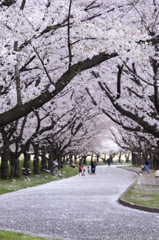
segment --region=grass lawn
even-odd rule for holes
[[[74,176],[78,174],[78,169],[76,168],[71,168],[67,166],[63,166],[65,167],[61,169],[61,177],[60,177],[57,175],[54,176],[47,172],[36,175],[31,174],[30,176],[22,176],[21,174],[20,178],[12,178],[8,180],[0,180],[0,195],[11,192],[19,190],[30,187],[36,186],[38,185],[47,183],[52,181],[56,181],[61,179],[70,177]]]
[[[129,190],[124,198],[124,200],[125,200],[132,203],[144,206],[155,208],[159,208],[159,186],[157,185],[145,185],[141,187],[141,186],[142,185],[138,184],[138,180],[130,190]]]
[[[0,230],[0,240],[25,240],[23,239],[28,240],[47,240],[46,238],[36,237],[34,237],[20,233],[9,232]],[[59,240],[57,239],[51,239],[54,240]]]
[[[141,173],[141,169],[140,167],[136,167],[133,166],[129,167],[122,167],[122,168],[133,171],[139,174],[140,172],[140,174],[137,181],[134,184],[124,197],[124,200],[128,202],[144,206],[149,207],[155,208],[159,208],[159,179],[157,178],[155,178],[154,170],[151,170],[149,175],[148,173],[143,174]]]

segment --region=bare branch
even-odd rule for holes
[[[24,10],[25,4],[26,4],[26,0],[22,0],[22,1],[21,5],[20,10]]]
[[[34,46],[32,46],[40,61],[47,76],[51,84],[55,85],[52,80],[51,77],[50,77],[48,72],[45,66],[44,62],[40,56],[38,52]]]
[[[70,32],[70,22],[71,12],[72,0],[70,0],[69,8],[68,17],[68,25],[67,29],[68,33],[68,40],[67,38],[68,42],[68,46],[69,58],[69,65],[68,69],[70,70],[71,65],[72,61],[72,53],[71,48],[72,44],[71,46]]]
[[[17,57],[17,62],[15,66],[15,75],[16,83],[17,97],[17,105],[21,105],[22,103],[21,97],[20,82],[19,66],[18,56]],[[16,51],[17,53],[18,47],[18,43],[16,40],[14,43],[14,51]]]

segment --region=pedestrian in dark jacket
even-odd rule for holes
[[[145,162],[145,168],[148,173],[150,172],[150,163],[149,159],[146,159]]]
[[[107,158],[108,167],[110,167],[111,163],[111,158],[109,158],[108,160]]]
[[[91,174],[95,174],[96,167],[94,162],[92,160],[91,162]]]

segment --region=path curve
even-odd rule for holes
[[[3,195],[0,196],[0,229],[26,233],[36,236],[40,236],[52,239],[54,238],[72,240],[142,240],[159,240],[159,214],[143,212],[125,207],[119,204],[118,200],[121,195],[136,178],[136,174],[119,168],[103,166],[98,166],[96,175],[77,176],[67,179],[65,179],[31,188]]]

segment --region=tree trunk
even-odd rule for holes
[[[82,156],[83,160],[83,164],[86,165],[86,156]]]
[[[57,161],[58,161],[58,170],[61,170],[61,167],[62,163],[61,165],[62,156],[59,154]]]
[[[72,166],[72,155],[69,156],[70,162],[70,166]]]
[[[118,160],[120,164],[121,162],[121,152],[119,152],[119,157]]]
[[[131,160],[129,160],[130,156],[129,152],[128,154],[125,154],[126,161],[127,163]]]
[[[100,155],[98,153],[97,155],[97,164],[99,164],[99,159]]]
[[[75,165],[77,160],[77,155],[73,156],[76,158],[74,158],[75,160]]]
[[[4,149],[1,157],[1,179],[8,180],[9,178],[8,166],[9,154],[9,150],[8,149]]]
[[[28,145],[24,151],[24,156],[23,171],[23,175],[25,175],[29,176],[31,172],[30,167],[30,158],[29,147]]]
[[[140,152],[136,152],[134,153],[133,151],[132,156],[132,165],[137,165],[138,166],[143,165],[145,161],[143,157],[141,157],[141,153]]]
[[[91,163],[93,160],[93,152],[91,155]]]
[[[48,171],[49,169],[52,175],[53,173],[53,147],[51,143],[50,150],[50,151],[48,163]]]
[[[45,149],[42,150],[41,161],[41,171],[45,171],[47,168],[47,164],[46,151]]]
[[[33,166],[33,170],[34,174],[39,174],[40,173],[39,170],[39,156],[38,145],[33,144],[35,145],[33,145],[34,149],[34,153]]]
[[[153,165],[153,169],[158,170],[159,170],[159,153],[155,153],[157,154],[153,154],[153,159],[152,157]]]
[[[66,163],[66,155],[62,156],[62,164],[65,165]]]
[[[107,154],[104,154],[103,163],[106,163],[106,157],[107,159],[106,155]]]
[[[11,161],[11,171],[10,176],[11,178],[16,177],[14,178],[19,178],[19,158],[13,155],[12,154]]]

